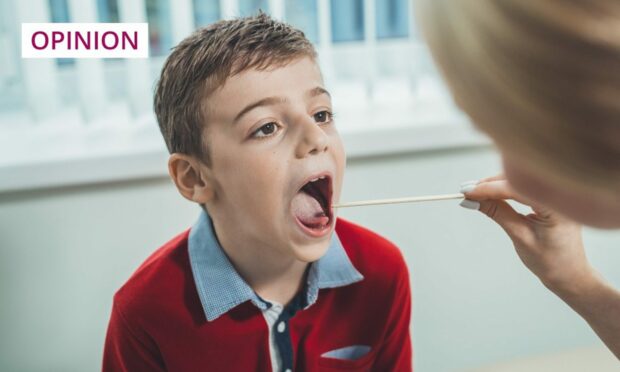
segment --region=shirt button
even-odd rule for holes
[[[278,324],[277,329],[277,330],[279,333],[283,333],[285,331],[286,327],[286,325],[284,321],[282,321]]]

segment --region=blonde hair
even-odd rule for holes
[[[532,170],[559,181],[620,199],[620,2],[607,0],[419,0],[417,6],[418,19],[432,52],[458,103],[472,118],[478,127],[495,139],[501,149],[522,155]]]

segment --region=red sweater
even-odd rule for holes
[[[202,309],[190,266],[187,244],[189,231],[185,231],[167,243],[148,258],[115,295],[105,346],[103,365],[103,371],[244,371],[271,372],[267,323],[260,310],[249,301],[234,308],[213,321],[208,322]],[[342,219],[338,219],[336,230],[349,259],[365,279],[344,287],[321,289],[316,303],[304,310],[299,311],[290,321],[291,340],[294,347],[295,371],[412,371],[412,350],[410,338],[411,295],[407,269],[400,251],[392,244],[375,233]],[[322,357],[323,353],[352,345],[371,345],[371,351],[357,360],[345,360]]]

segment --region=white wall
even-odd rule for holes
[[[180,198],[167,178],[143,181],[4,194],[0,194],[0,371],[88,371],[100,369],[101,353],[113,293],[150,252],[193,223],[199,209]],[[588,326],[566,306],[547,291],[520,263],[508,240],[498,227],[478,212],[462,209],[455,200],[428,204],[384,206],[342,210],[340,215],[372,228],[401,246],[410,267],[414,293],[414,349],[417,371],[456,371],[513,357],[598,343]],[[460,182],[494,174],[500,169],[498,159],[490,149],[464,149],[349,161],[342,200],[457,192]],[[620,285],[620,270],[614,270],[620,260],[620,233],[586,231],[586,242],[590,258],[613,283]]]

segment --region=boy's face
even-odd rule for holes
[[[275,67],[265,71],[248,70],[230,78],[207,99],[206,119],[208,123],[205,136],[211,159],[208,172],[214,194],[207,206],[217,228],[224,229],[248,247],[266,247],[305,262],[315,261],[326,252],[336,222],[330,205],[339,200],[345,163],[344,149],[333,122],[331,99],[324,87],[319,67],[311,58],[299,58],[282,67]]]

